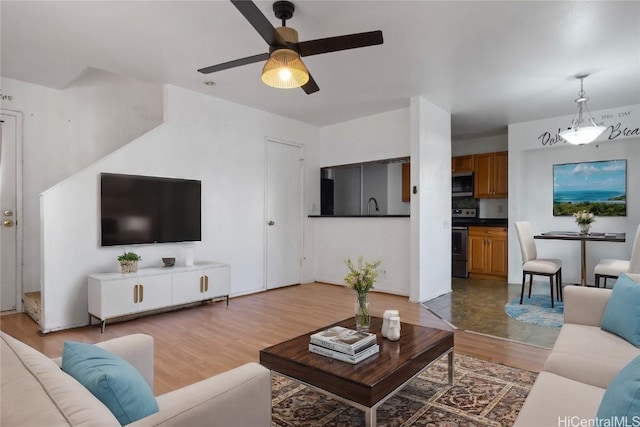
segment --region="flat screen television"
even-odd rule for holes
[[[201,181],[195,180],[107,173],[102,173],[100,178],[101,194],[101,246],[197,241],[201,241]]]

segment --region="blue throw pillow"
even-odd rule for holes
[[[62,358],[62,369],[77,380],[107,407],[123,426],[159,411],[157,403],[150,387],[138,371],[125,360],[99,347],[89,344],[68,341],[64,343],[64,348]]]
[[[633,419],[637,420],[640,415],[640,357],[639,355],[619,372],[609,385],[605,393],[598,409],[597,416],[598,420],[610,420],[611,424],[597,424],[600,425],[624,425],[622,424],[615,424],[616,419],[618,421],[626,419],[628,423],[632,423]]]
[[[640,309],[640,284],[634,281],[622,272],[619,276],[614,286],[601,323],[601,329],[611,332],[625,339],[637,347],[640,347]]]

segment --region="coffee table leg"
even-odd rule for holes
[[[454,383],[454,353],[452,349],[448,354],[448,379],[449,385],[453,385]]]
[[[377,408],[373,407],[375,408],[369,408],[363,412],[365,412],[365,426],[368,427],[375,427],[377,422],[376,417],[377,419]]]

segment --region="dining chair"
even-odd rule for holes
[[[522,304],[525,287],[526,277],[529,274],[529,291],[528,296],[530,299],[533,282],[533,276],[537,275],[549,277],[551,300],[551,307],[554,308],[554,286],[553,279],[556,278],[556,297],[558,301],[562,301],[562,286],[561,273],[562,261],[558,259],[546,259],[538,258],[535,242],[529,221],[517,221],[515,225],[522,256],[522,266],[523,270],[522,285],[520,300],[520,304]]]
[[[595,279],[595,286],[599,288],[600,286],[600,279],[604,277],[604,287],[607,287],[607,278],[616,279],[620,273],[640,273],[640,225],[638,225],[635,236],[632,250],[630,260],[610,259],[603,259],[594,267]]]

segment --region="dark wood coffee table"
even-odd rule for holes
[[[364,411],[366,426],[375,426],[377,408],[441,357],[448,354],[448,369],[449,383],[453,385],[453,353],[454,339],[453,332],[403,323],[401,325],[401,337],[399,341],[391,342],[380,335],[382,318],[372,317],[371,324],[371,331],[376,332],[380,349],[379,353],[354,365],[312,353],[308,350],[309,336],[313,333],[338,325],[354,329],[354,318],[347,319],[264,349],[260,351],[260,363],[272,371],[300,382],[308,386]]]

